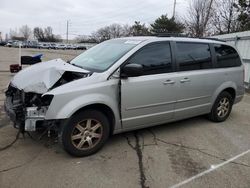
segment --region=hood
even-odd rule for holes
[[[85,75],[89,73],[89,71],[83,69],[72,65],[60,59],[50,60],[52,61],[43,62],[39,63],[26,68],[15,75],[12,80],[11,83],[14,87],[16,87],[21,90],[24,90],[24,92],[31,92],[41,94],[45,93],[55,85],[65,73],[84,73]]]

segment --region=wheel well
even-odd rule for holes
[[[236,94],[235,89],[231,88],[227,88],[227,89],[222,90],[225,91],[229,93],[230,95],[231,93],[232,98],[235,99]]]
[[[91,104],[93,105],[89,105],[82,108],[75,112],[74,114],[80,111],[89,110],[87,109],[97,110],[103,113],[108,119],[111,126],[110,129],[110,135],[112,135],[114,130],[115,122],[115,116],[111,108],[106,105],[102,104]]]

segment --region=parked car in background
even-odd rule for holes
[[[73,44],[72,47],[73,50],[77,50],[77,44]]]
[[[12,46],[13,47],[18,48],[19,47],[23,48],[23,42],[21,41],[13,41]]]
[[[66,50],[67,48],[68,47],[64,44],[59,44],[57,48],[57,49]]]
[[[89,48],[90,48],[96,44],[92,44],[90,47],[87,43],[86,45],[82,44],[70,44],[56,43],[40,42],[39,44],[38,40],[31,40],[23,41],[11,40],[6,43],[1,43],[1,45],[3,45],[7,47],[19,47],[19,43],[20,44],[22,48],[33,48],[46,49],[50,49],[73,50],[86,50]],[[86,46],[87,44],[88,46],[88,47]]]
[[[54,43],[50,43],[51,50],[52,49],[58,49],[58,44]]]
[[[39,49],[51,49],[51,45],[48,43],[40,43],[38,46]]]
[[[8,47],[12,47],[13,43],[12,41],[8,41],[6,45],[4,46]]]
[[[25,48],[29,48],[29,43],[27,41],[23,41],[22,43],[22,47]]]
[[[5,46],[7,43],[8,42],[2,41],[0,42],[0,46]]]
[[[86,46],[80,45],[76,45],[78,46],[74,49],[81,50],[87,50]]]
[[[67,44],[67,49],[72,50],[74,49],[74,45],[72,44]]]
[[[38,43],[39,45],[38,40],[28,40],[24,42],[28,43],[26,44],[27,48],[38,48]]]

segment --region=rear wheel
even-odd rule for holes
[[[66,151],[70,154],[78,157],[87,156],[95,153],[102,148],[108,138],[109,134],[109,122],[106,116],[102,113],[98,111],[94,110],[87,110],[78,113],[72,116],[72,117],[69,121],[64,127],[62,131],[62,143]]]
[[[230,114],[232,109],[233,103],[233,98],[231,94],[225,91],[218,96],[215,102],[209,115],[209,119],[215,122],[221,122],[226,120]]]

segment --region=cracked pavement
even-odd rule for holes
[[[10,148],[0,152],[0,188],[15,187],[38,187],[36,188],[45,187],[109,187],[142,188],[153,187],[162,188],[169,187],[211,168],[212,165],[219,164],[249,149],[250,149],[250,95],[246,94],[242,102],[234,106],[232,113],[228,120],[222,123],[212,123],[202,116],[177,122],[112,136],[102,150],[94,155],[83,158],[74,158],[65,153],[59,144],[55,142],[54,137],[48,138],[44,137],[41,141],[34,141],[29,136],[22,137]],[[246,188],[250,187],[250,153],[242,157],[183,186],[188,188],[211,187],[239,187]],[[17,130],[13,128],[3,111],[3,91],[11,78],[11,74],[7,72],[0,72],[0,148],[14,140]],[[0,48],[0,63],[9,62],[7,57],[13,57],[18,49],[6,49]],[[47,56],[45,50],[44,55],[49,58],[52,52]],[[37,134],[32,134],[33,137],[37,138]],[[7,67],[7,65],[1,65],[0,67]]]

